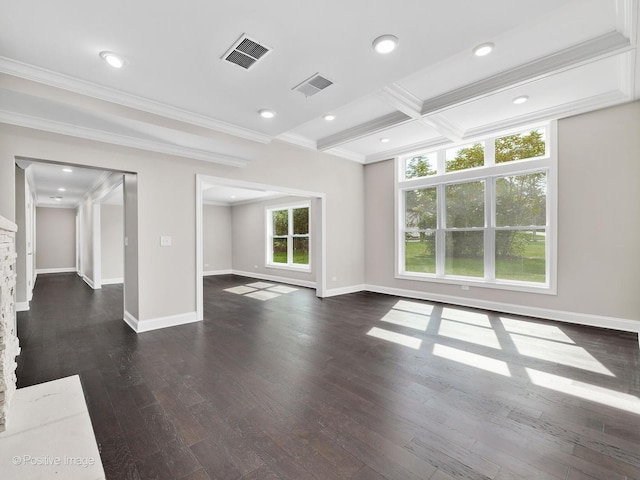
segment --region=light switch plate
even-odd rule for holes
[[[161,236],[160,239],[160,246],[163,247],[168,247],[172,246],[172,240],[171,236]]]

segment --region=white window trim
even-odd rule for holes
[[[272,205],[265,208],[265,268],[272,268],[284,270],[303,272],[312,272],[312,213],[311,202],[306,202],[290,203],[279,205]],[[273,232],[272,211],[287,210],[289,211],[288,233],[286,237],[282,236],[277,236],[276,238],[280,237],[290,239],[297,237],[304,237],[309,239],[309,263],[305,265],[291,263],[274,263],[272,255],[272,238],[274,238]],[[309,231],[308,235],[294,235],[292,218],[293,214],[293,210],[299,208],[308,208],[309,212]],[[293,259],[293,241],[287,241],[288,258]]]
[[[395,278],[398,279],[456,285],[466,288],[470,286],[551,295],[557,295],[557,217],[558,203],[557,142],[557,121],[552,121],[546,124],[507,130],[472,142],[468,140],[460,142],[459,146],[483,142],[485,146],[485,166],[453,172],[444,173],[444,152],[459,145],[448,145],[435,149],[414,154],[428,154],[438,151],[438,174],[419,178],[405,179],[405,160],[413,154],[404,155],[395,159],[395,240]],[[445,184],[460,183],[480,180],[495,183],[495,177],[531,173],[541,171],[547,172],[546,223],[545,229],[546,283],[491,279],[486,277],[493,276],[495,265],[493,248],[493,242],[485,243],[485,278],[466,277],[449,275],[445,276],[423,273],[404,271],[405,191],[420,188],[435,187],[444,190]],[[537,128],[545,128],[546,150],[544,156],[499,164],[495,164],[494,140],[505,136],[528,131]],[[498,229],[491,224],[489,208],[485,208],[486,226],[482,229],[485,233],[485,239]],[[493,203],[494,189],[485,187],[485,202]],[[444,263],[444,255],[436,255],[436,262]],[[443,229],[437,228],[436,233],[442,235]],[[444,271],[443,264],[438,271]]]

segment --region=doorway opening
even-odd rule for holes
[[[198,174],[196,178],[196,307],[198,320],[203,320],[204,310],[203,277],[208,274],[229,273],[315,288],[317,297],[324,298],[326,290],[326,195],[322,193],[273,185],[235,180]],[[283,209],[292,204],[300,206],[301,202],[309,207],[308,224],[308,266],[300,269],[297,265],[276,265],[269,261],[269,210]],[[205,253],[206,224],[205,208],[209,205],[225,208],[237,214],[228,213],[226,217],[235,219],[217,227],[217,238],[228,237],[229,249],[221,254],[230,260],[221,267],[209,261]],[[242,248],[246,255],[236,250]]]

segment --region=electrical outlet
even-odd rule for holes
[[[163,247],[168,247],[172,246],[172,240],[171,236],[161,236],[160,239],[160,246]]]
[[[337,276],[332,276],[331,280],[334,282],[337,281]]]
[[[465,291],[467,291],[471,288],[467,285],[461,285],[461,289]]]

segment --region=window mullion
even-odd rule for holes
[[[445,271],[445,237],[446,217],[445,190],[445,185],[438,185],[436,198],[437,204],[437,219],[436,242],[436,276],[444,277]]]
[[[288,212],[288,228],[287,251],[287,264],[291,266],[293,263],[293,234],[294,230],[293,225],[293,209],[289,207]]]
[[[496,194],[495,189],[496,181],[495,177],[486,178],[485,185],[485,226],[486,224],[484,239],[484,258],[485,280],[495,280],[495,263],[496,259],[495,252],[495,227],[496,223],[495,218],[495,212]]]

